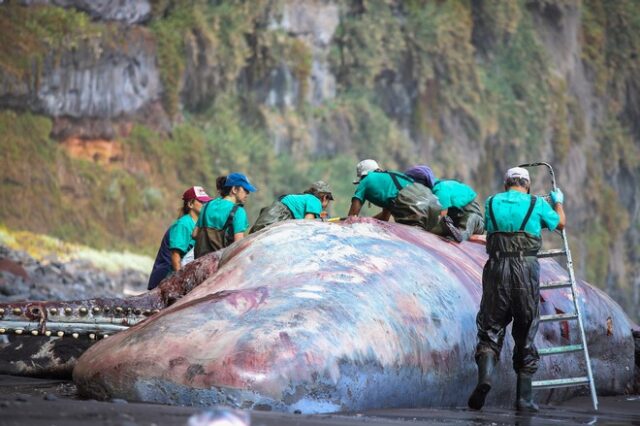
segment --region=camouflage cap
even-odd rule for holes
[[[329,195],[329,199],[333,200],[332,191],[332,190],[328,183],[327,183],[323,181],[318,181],[314,183],[313,183],[309,189],[308,192],[316,194],[323,193],[325,193]]]

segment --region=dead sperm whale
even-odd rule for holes
[[[100,341],[81,356],[72,375],[81,393],[94,398],[123,398],[131,400],[194,405],[226,404],[238,407],[311,413],[386,407],[462,406],[476,382],[476,369],[473,356],[476,339],[475,319],[481,295],[481,271],[486,257],[482,242],[453,244],[413,227],[358,218],[341,224],[293,221],[277,224],[233,245],[223,253],[217,272],[176,303],[127,330]],[[599,393],[622,393],[633,379],[634,351],[631,322],[618,305],[602,292],[585,283],[579,283],[579,302],[586,315],[586,329]],[[543,358],[536,379],[581,375],[583,362],[579,354]],[[514,381],[510,369],[511,342],[503,350],[501,374],[487,402],[496,405],[512,404]],[[542,323],[536,340],[539,347],[559,346],[577,338],[577,329],[570,323]],[[571,302],[568,290],[542,291],[541,314],[570,312]],[[545,259],[541,260],[542,281],[553,281],[566,277],[556,262]],[[577,390],[572,389],[539,392],[536,399],[543,401],[568,398]]]

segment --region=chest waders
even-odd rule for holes
[[[281,201],[287,195],[282,195],[271,206],[261,209],[260,213],[255,223],[249,232],[250,234],[258,231],[268,226],[278,222],[294,218],[293,212]]]
[[[220,250],[225,247],[229,246],[233,241],[234,232],[233,221],[236,212],[240,205],[236,203],[232,208],[228,216],[222,229],[220,229],[209,227],[203,227],[199,230],[194,248],[194,258],[196,259],[206,254]],[[205,215],[209,204],[208,202],[201,214]]]
[[[396,198],[392,200],[387,208],[398,223],[414,226],[419,226],[428,231],[438,224],[440,210],[441,206],[437,198],[430,189],[423,185],[418,183],[412,183],[402,188],[395,173],[391,172],[384,172],[390,175],[398,191]]]
[[[478,385],[472,394],[468,403],[471,408],[478,409],[482,407],[485,398],[491,387],[491,376],[502,349],[507,325],[513,320],[512,335],[514,340],[513,367],[518,375],[518,392],[516,403],[519,408],[535,411],[536,407],[531,398],[531,377],[538,368],[539,356],[534,341],[539,323],[539,264],[536,256],[542,245],[542,239],[524,231],[534,209],[537,197],[532,196],[529,208],[518,231],[514,232],[492,232],[487,237],[487,251],[489,258],[484,267],[482,280],[483,290],[479,313],[476,320],[478,331],[478,341],[475,358],[478,365],[479,376]],[[492,207],[493,197],[489,201],[489,217],[495,230],[499,230]]]

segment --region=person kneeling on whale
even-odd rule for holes
[[[476,193],[468,184],[450,179],[437,179],[431,169],[425,165],[416,165],[407,170],[405,174],[432,190],[443,208],[440,213],[441,221],[431,232],[442,236],[450,236],[458,242],[467,240],[474,234],[484,234],[484,221]]]
[[[270,206],[262,209],[258,218],[249,233],[256,232],[272,224],[289,219],[315,219],[320,217],[323,211],[327,209],[330,201],[334,200],[330,186],[323,181],[317,181],[307,190],[301,194],[291,194],[282,196]]]

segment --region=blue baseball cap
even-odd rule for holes
[[[230,173],[226,178],[224,186],[227,187],[239,186],[243,188],[248,192],[254,192],[258,190],[255,187],[251,185],[247,177],[240,173]]]

